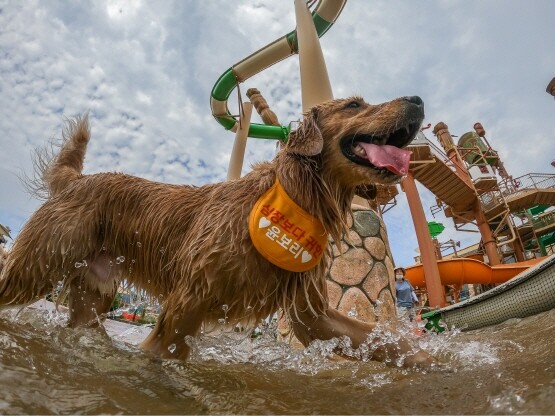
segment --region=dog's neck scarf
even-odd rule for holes
[[[299,272],[310,270],[316,266],[327,248],[328,240],[328,235],[320,221],[299,207],[287,194],[276,177],[276,181],[272,187],[257,200],[250,214],[249,221],[249,233],[254,246],[260,254],[273,264],[288,271]]]

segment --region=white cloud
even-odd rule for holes
[[[291,31],[296,26],[292,2],[267,2],[252,0],[229,2],[159,1],[108,1],[62,3],[37,1],[6,2],[0,11],[0,175],[0,221],[16,231],[39,203],[27,196],[16,178],[19,171],[31,172],[30,151],[52,137],[59,137],[64,117],[91,111],[92,139],[86,161],[85,172],[118,171],[166,182],[200,184],[224,179],[234,136],[220,127],[210,115],[209,96],[214,83],[226,69],[266,44]],[[499,151],[509,172],[516,176],[532,171],[554,173],[549,163],[555,156],[553,112],[555,104],[544,90],[555,73],[555,29],[552,23],[555,6],[550,0],[464,1],[349,1],[338,21],[322,41],[335,96],[363,95],[371,102],[380,102],[404,95],[420,95],[426,103],[427,123],[445,122],[456,136],[470,130],[475,121],[481,121],[493,146]],[[249,79],[241,88],[258,87],[284,124],[300,116],[298,61],[295,56]],[[404,195],[399,195],[399,205],[385,215],[396,262],[410,264],[417,244]],[[273,157],[275,143],[252,140],[248,141],[244,172],[255,162]],[[471,241],[475,236],[454,232],[451,220],[441,218],[447,229],[439,238]],[[426,213],[436,199],[419,186]],[[235,92],[229,102],[232,113],[237,111]]]

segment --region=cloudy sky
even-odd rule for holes
[[[32,172],[31,151],[53,137],[59,137],[64,118],[90,111],[92,134],[84,172],[119,171],[169,183],[204,184],[224,180],[234,135],[225,131],[210,115],[209,94],[218,77],[234,63],[295,28],[293,1],[242,0],[238,1],[149,1],[133,0],[47,1],[0,1],[0,222],[17,232],[40,203],[27,194],[18,177]],[[461,135],[479,121],[485,126],[489,142],[498,150],[509,173],[516,177],[529,172],[555,173],[549,162],[555,158],[555,101],[544,90],[555,74],[555,3],[551,0],[388,0],[349,0],[337,23],[321,40],[335,97],[359,94],[374,104],[405,95],[420,95],[426,103],[426,123],[446,122],[452,134]],[[297,57],[291,57],[247,81],[240,90],[255,86],[261,90],[283,123],[300,117],[300,86]],[[397,206],[384,215],[396,264],[411,265],[417,244],[405,196],[401,193],[397,198]],[[272,158],[275,143],[253,139],[248,144],[244,172],[251,163]],[[440,216],[434,219],[448,226],[438,240],[460,239],[463,245],[478,242],[477,234],[455,233],[450,220]],[[424,208],[430,220],[434,197],[420,186]]]

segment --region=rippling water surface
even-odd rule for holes
[[[66,316],[39,310],[0,310],[0,414],[101,413],[156,414],[433,414],[555,414],[555,310],[522,320],[512,320],[498,326],[471,332],[423,336],[413,339],[445,363],[446,369],[430,372],[407,371],[373,362],[353,362],[326,357],[333,344],[321,343],[299,351],[265,336],[251,340],[233,333],[193,340],[194,350],[191,361],[186,363],[159,359],[106,334],[102,329],[78,330],[64,328]]]

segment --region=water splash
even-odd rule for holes
[[[497,395],[487,398],[490,405],[490,414],[502,415],[511,414],[517,414],[521,412],[526,402],[521,394],[517,393],[513,388],[510,388]]]
[[[75,268],[87,267],[88,265],[86,261],[86,260],[81,261],[83,262],[76,262],[74,265]]]

